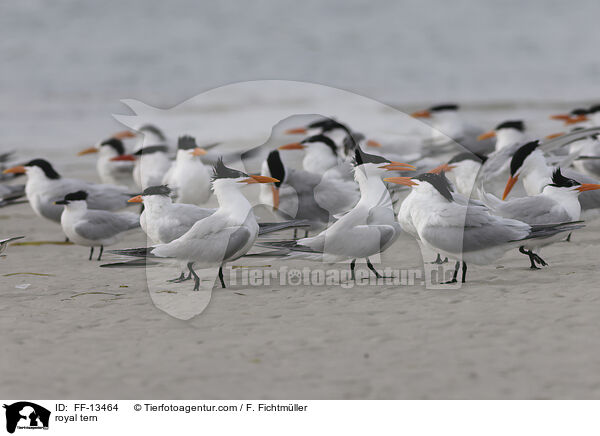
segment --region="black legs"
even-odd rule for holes
[[[524,246],[520,246],[522,247],[519,247],[519,252],[528,256],[529,256],[530,262],[531,264],[530,269],[541,269],[536,265],[536,261],[539,265],[545,266],[548,266],[547,262],[546,262],[538,255],[532,251],[530,250],[526,250]]]
[[[193,289],[194,291],[198,291],[199,289],[200,279],[198,275],[195,272],[192,267],[193,267],[193,262],[189,262],[187,265],[189,271],[192,276],[193,276],[195,284]]]
[[[186,280],[184,272],[181,272],[180,276],[174,279],[167,280],[167,282],[174,283],[179,283],[190,279],[191,277],[191,271],[189,274],[187,279]]]
[[[219,269],[218,275],[221,283],[222,288],[226,288],[223,276],[223,269],[222,265]]]
[[[91,261],[93,257],[94,249],[93,245],[91,248],[90,246],[90,252],[88,260]],[[103,245],[101,245],[100,248],[100,252],[97,258],[97,261],[100,261],[103,253]]]
[[[455,265],[455,269],[454,271],[452,280],[445,282],[445,284],[450,284],[457,283],[457,280],[458,274],[460,267],[460,263],[458,260]]]
[[[453,275],[453,277],[451,281],[445,282],[445,284],[450,284],[457,283],[458,273],[460,269],[461,265],[461,261],[457,261],[455,265],[455,269]],[[467,266],[466,262],[462,262],[463,269],[462,274],[462,283],[466,283]]]
[[[293,239],[298,239],[297,237],[298,229],[296,228],[294,228]],[[305,230],[305,233],[304,238],[307,238],[309,234],[309,230]]]
[[[448,263],[448,257],[445,257],[444,261],[443,259],[442,261],[441,256],[439,252],[435,261],[431,262],[431,264],[441,264]]]
[[[522,246],[520,247],[519,248],[519,252],[521,253],[529,256],[530,262],[531,264],[530,269],[540,269],[536,265],[531,251],[527,250]]]
[[[374,267],[368,258],[366,258],[368,268],[375,274],[376,278],[382,278],[381,274],[380,274],[376,271]]]
[[[180,276],[174,279],[168,280],[166,282],[176,283],[180,283],[189,280],[193,278],[195,283],[193,291],[199,291],[200,278],[196,273],[193,268],[193,262],[189,262],[187,265],[189,272],[186,278],[184,272],[181,272]],[[221,283],[222,288],[227,288],[224,281],[223,270],[222,265],[219,269],[218,275]]]
[[[367,257],[366,259],[368,268],[371,270],[378,279],[383,277],[374,267],[373,265]],[[356,259],[353,259],[350,264],[351,276],[351,280],[356,280],[355,273]]]

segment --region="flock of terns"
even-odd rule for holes
[[[372,138],[335,119],[322,118],[284,132],[300,140],[276,147],[263,145],[244,152],[219,153],[219,144],[198,146],[193,136],[179,136],[174,160],[171,153],[173,146],[159,127],[145,124],[134,131],[121,132],[78,154],[97,154],[97,171],[102,184],[62,176],[48,160],[37,158],[18,165],[9,165],[11,154],[1,155],[0,208],[27,201],[36,215],[59,224],[69,241],[90,248],[89,261],[98,247],[97,260],[101,260],[104,247],[116,244],[126,232],[140,227],[155,244],[148,247],[114,250],[110,252],[138,259],[101,266],[137,266],[165,260],[179,264],[181,273],[170,282],[194,281],[194,290],[199,290],[198,268],[218,268],[221,285],[225,287],[222,266],[246,255],[292,259],[299,258],[329,263],[349,261],[353,279],[356,259],[364,259],[376,278],[382,277],[368,259],[390,247],[404,230],[437,255],[435,262],[456,261],[452,282],[457,282],[460,270],[465,283],[468,264],[487,265],[514,249],[528,256],[532,270],[548,264],[539,254],[542,247],[567,238],[600,210],[600,104],[551,117],[565,124],[567,131],[540,139],[529,138],[524,120],[506,120],[487,133],[466,124],[456,104],[441,104],[412,115],[431,123],[431,136]],[[282,219],[278,222],[258,223],[243,187],[259,184],[259,201]],[[262,235],[294,228],[293,240],[262,239]],[[290,165],[289,155],[302,153],[301,165]],[[144,206],[141,213],[119,211],[140,203]],[[202,207],[214,195],[218,208]],[[0,240],[0,253],[5,247],[17,237]],[[25,185],[14,184],[23,173],[27,176]],[[304,238],[296,238],[298,229],[305,232]],[[264,250],[248,254],[255,245]],[[256,168],[255,174],[237,168]]]

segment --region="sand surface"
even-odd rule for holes
[[[2,397],[53,398],[331,398],[597,398],[600,394],[600,316],[600,294],[598,288],[597,247],[600,242],[599,224],[592,223],[574,235],[572,243],[559,243],[543,251],[550,268],[530,272],[526,258],[512,251],[494,265],[469,269],[469,283],[457,290],[429,290],[419,283],[412,286],[357,286],[348,290],[338,286],[231,286],[226,289],[215,288],[205,312],[189,321],[178,320],[155,306],[146,287],[145,269],[107,270],[87,260],[88,249],[76,246],[10,246],[0,262],[0,325],[4,358],[0,360]],[[27,240],[62,240],[57,225],[34,216],[27,204],[0,210],[2,235],[27,234]],[[423,269],[420,251],[415,241],[405,234],[382,258],[380,267]],[[140,246],[146,239],[139,232],[120,242],[119,247]],[[91,161],[73,173],[94,179]],[[262,265],[264,260],[247,259],[233,264]],[[298,261],[290,266],[299,267],[321,265]],[[284,263],[266,262],[277,268]],[[16,286],[30,284],[25,290]]]

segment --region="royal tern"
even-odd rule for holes
[[[95,184],[76,179],[62,177],[49,162],[43,159],[35,159],[21,166],[16,166],[5,170],[4,173],[26,173],[27,181],[25,189],[27,197],[31,207],[38,216],[60,223],[63,208],[54,204],[55,201],[63,200],[66,194],[82,190],[88,193],[87,205],[91,209],[100,209],[112,211],[121,209],[127,206],[127,200],[132,196],[127,187],[104,184]]]
[[[476,183],[480,186],[485,187],[486,191],[494,193],[496,195],[500,195],[504,186],[505,181],[509,174],[510,160],[518,148],[522,145],[527,142],[527,136],[525,132],[525,123],[521,120],[511,120],[498,124],[494,130],[478,137],[484,139],[491,136],[496,136],[496,150],[488,155],[479,172]]]
[[[593,177],[600,177],[600,134],[596,133],[580,139],[571,143],[569,147],[569,155],[574,158],[572,165],[578,171]],[[576,127],[571,131],[577,131],[583,129],[580,127]],[[560,134],[556,134],[554,135],[550,135],[549,138],[557,136]]]
[[[499,258],[509,250],[524,245],[527,240],[537,238],[546,238],[565,231],[571,231],[582,226],[574,223],[566,223],[538,226],[532,226],[520,221],[491,215],[487,207],[471,203],[462,205],[455,201],[448,181],[442,174],[426,173],[415,177],[394,177],[385,179],[387,182],[411,186],[412,190],[408,197],[410,220],[418,237],[426,246],[451,258],[457,260],[453,278],[450,283],[455,283],[462,263],[462,283],[466,281],[467,264],[487,265]]]
[[[206,154],[205,150],[197,146],[195,138],[190,136],[181,136],[178,140],[178,149],[175,161],[163,178],[162,183],[167,185],[175,192],[175,199],[177,203],[183,203],[199,205],[205,203],[209,199],[211,194],[210,187],[210,176],[206,167],[200,157]]]
[[[370,262],[369,257],[384,251],[398,238],[401,229],[395,218],[390,195],[381,177],[387,170],[407,170],[415,168],[410,165],[391,161],[377,155],[367,154],[358,147],[355,151],[354,175],[360,189],[361,196],[356,206],[323,231],[314,237],[300,239],[296,241],[278,241],[259,244],[278,250],[264,255],[271,254],[288,258],[301,258],[329,263],[351,260],[350,267],[353,279],[356,259],[365,258],[369,268],[377,277],[381,277]]]
[[[197,222],[216,212],[217,208],[205,208],[190,204],[172,202],[172,190],[166,185],[148,187],[142,194],[128,200],[132,203],[143,203],[145,207],[139,217],[141,228],[154,243],[166,244],[182,236]],[[299,220],[291,220],[275,223],[259,223],[259,236],[286,229],[301,227],[306,227],[309,223]],[[172,281],[183,281],[184,271],[180,276]],[[186,280],[191,278],[190,272]]]
[[[479,135],[477,139],[480,141],[495,137],[496,138],[495,147],[495,152],[509,147],[526,142],[525,125],[522,120],[508,120],[499,124],[492,130]]]
[[[521,179],[524,188],[528,195],[532,196],[541,193],[546,186],[552,183],[552,177],[555,167],[549,164],[540,148],[540,143],[536,140],[523,145],[515,152],[510,164],[510,176],[506,184],[502,198],[504,201],[517,182]],[[588,219],[597,215],[600,211],[600,192],[596,191],[583,192],[579,197],[579,201],[581,205],[584,219]],[[565,169],[561,172],[568,178],[573,179],[585,184],[598,184],[597,180],[588,176],[569,169]]]
[[[128,200],[131,203],[144,203],[144,209],[139,217],[141,228],[154,243],[168,243],[178,238],[184,234],[198,221],[214,213],[216,209],[199,207],[194,205],[181,203],[173,203],[172,198],[172,190],[166,185],[148,187],[140,195],[133,197]]]
[[[319,134],[305,139],[300,142],[290,143],[279,147],[279,150],[304,150],[304,157],[302,162],[303,170],[317,174],[326,175],[342,176],[338,172],[338,168],[343,162],[338,153],[338,147],[333,140],[323,134]]]
[[[226,167],[222,161],[218,161],[214,168],[212,180],[212,186],[219,205],[218,209],[212,214],[205,218],[198,221],[182,236],[168,243],[145,248],[118,250],[112,250],[113,253],[138,257],[168,258],[181,262],[185,262],[194,279],[194,291],[199,290],[200,279],[193,268],[206,268],[219,267],[219,278],[223,287],[225,287],[222,270],[225,263],[238,259],[249,251],[257,237],[259,232],[259,227],[253,212],[251,204],[241,192],[240,188],[248,184],[277,182],[279,180],[269,177],[246,174],[240,171]]]
[[[144,125],[138,129],[138,135],[140,136],[132,154],[125,154],[111,158],[112,161],[134,161],[133,176],[134,180],[139,188],[144,189],[150,186],[160,185],[164,176],[171,166],[172,162],[168,154],[169,150],[169,146],[166,138],[163,132],[157,127],[153,125]]]
[[[352,134],[352,130],[345,124],[331,118],[323,118],[310,123],[307,126],[303,127],[289,129],[284,132],[287,134],[302,134],[307,136],[324,135],[331,139],[335,143],[338,151],[344,152],[343,142],[348,136]]]
[[[563,121],[565,125],[579,124],[589,121],[588,115],[590,110],[583,108],[577,108],[572,110],[568,113],[558,114],[550,116],[550,118],[556,120]]]
[[[278,150],[290,150],[299,149],[304,150],[304,157],[302,161],[302,166],[304,170],[315,174],[319,174],[326,178],[338,178],[353,182],[353,174],[352,165],[349,159],[342,157],[338,150],[342,150],[329,137],[322,134],[309,137],[298,143],[291,143],[279,147]],[[352,140],[353,136],[349,135],[343,142],[343,147],[347,146],[348,140]]]
[[[432,173],[439,173],[444,172],[446,176],[452,183],[455,190],[466,197],[471,197],[476,180],[483,164],[487,158],[467,151],[457,154],[446,163],[429,171]]]
[[[143,203],[145,207],[139,217],[141,228],[154,243],[166,243],[170,242],[186,233],[196,222],[214,213],[217,208],[205,208],[194,205],[181,203],[173,203],[171,189],[165,185],[148,187],[142,194],[128,199],[132,203]],[[290,221],[259,223],[259,236],[281,230],[307,226],[307,222],[300,220],[292,220]]]
[[[88,194],[84,191],[77,191],[64,196],[63,200],[55,201],[55,204],[65,206],[60,219],[63,231],[71,241],[78,245],[90,247],[89,260],[92,260],[94,248],[99,246],[100,250],[97,260],[100,262],[104,247],[117,243],[122,237],[124,232],[140,227],[138,214],[125,212],[121,213],[114,213],[109,211],[88,209],[87,202]]]
[[[505,181],[508,176],[510,160],[515,152],[525,141],[525,123],[520,120],[510,120],[498,124],[493,130],[480,135],[478,139],[483,140],[494,137],[496,138],[496,150],[487,156],[478,155],[470,152],[459,153],[447,163],[437,168],[438,172],[442,170],[446,172],[446,176],[451,180],[458,192],[466,196],[470,196],[475,184],[485,187],[486,191],[499,195],[504,186]]]
[[[412,117],[419,118],[430,119],[433,128],[431,140],[434,146],[443,146],[451,143],[450,139],[454,141],[473,153],[484,155],[494,151],[494,142],[491,138],[481,141],[476,140],[484,131],[482,129],[469,125],[463,120],[459,111],[459,106],[455,104],[442,104],[433,106],[428,109],[412,113]]]
[[[583,192],[600,189],[600,184],[582,184],[577,181],[563,176],[560,169],[556,169],[553,173],[551,183],[544,187],[541,193],[533,196],[522,197],[506,201],[502,201],[493,195],[485,192],[481,192],[481,198],[494,214],[507,218],[516,219],[532,225],[579,221],[581,213],[581,207],[578,197]],[[560,239],[562,235],[552,238],[532,241],[520,247],[520,251],[529,256],[532,269],[538,269],[535,263],[536,261],[543,266],[547,265],[545,261],[539,257],[539,248],[550,244]]]
[[[24,238],[26,236],[15,236],[17,237],[12,237],[0,240],[0,255],[5,251],[7,247],[10,242]]]
[[[350,210],[358,202],[360,195],[358,185],[353,181],[349,181],[333,177],[325,178],[321,175],[302,170],[289,169],[284,166],[278,150],[273,150],[263,164],[260,174],[280,180],[271,186],[261,185],[259,196],[261,203],[272,207],[275,212],[286,219],[294,218],[307,220],[310,224],[309,230],[321,230],[332,220],[334,215]]]
[[[102,183],[129,186],[133,186],[133,169],[134,165],[133,161],[125,160],[116,161],[112,158],[125,155],[125,148],[122,140],[114,137],[100,142],[95,146],[85,149],[79,152],[77,156],[81,156],[94,153],[98,153],[98,157],[96,165],[97,171]]]

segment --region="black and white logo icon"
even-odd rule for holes
[[[43,407],[31,402],[22,401],[7,405],[2,406],[6,409],[6,430],[10,433],[14,433],[16,429],[48,429],[50,416],[51,412]]]

